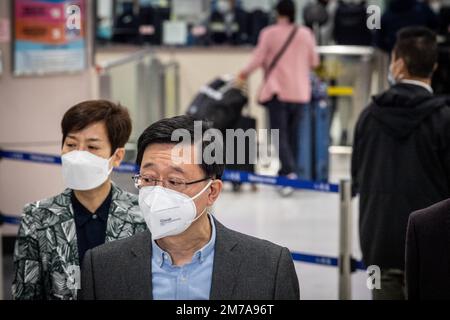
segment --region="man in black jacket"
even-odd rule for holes
[[[409,300],[441,300],[443,299],[450,300],[450,199],[447,199],[426,209],[415,212],[410,217],[407,232],[406,255],[406,276],[407,296]]]
[[[352,160],[352,171],[354,192],[360,192],[360,218],[359,222],[360,240],[364,263],[368,266],[377,265],[381,270],[381,289],[373,291],[373,299],[404,299],[405,240],[408,217],[411,212],[424,208],[450,197],[450,112],[449,101],[434,96],[430,85],[432,73],[436,67],[437,52],[436,35],[431,31],[422,27],[411,27],[403,29],[399,32],[396,45],[393,51],[390,69],[391,77],[395,83],[389,90],[375,97],[367,109],[363,111],[356,126],[355,139]]]

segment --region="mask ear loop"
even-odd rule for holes
[[[117,150],[117,148],[115,152],[114,150],[114,152],[108,160],[108,165],[110,162],[113,158]],[[111,165],[111,167],[108,172],[108,176],[111,174],[114,168],[114,165]]]
[[[200,215],[199,215],[190,222],[191,225],[193,223],[200,218],[207,210],[208,207],[205,207],[205,208]]]
[[[208,183],[198,194],[191,198],[193,200],[194,200],[202,194],[208,188],[209,188],[213,181],[214,180],[210,180]],[[197,220],[207,211],[208,207],[205,207],[205,208],[197,217],[193,219],[190,223],[191,224]]]
[[[193,200],[195,200],[197,198],[205,191],[209,188],[213,181],[214,180],[210,180],[208,183],[201,191],[191,198]]]

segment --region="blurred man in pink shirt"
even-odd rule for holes
[[[261,67],[265,70],[265,78],[259,93],[259,102],[268,108],[270,120],[271,129],[279,129],[279,156],[281,164],[279,175],[286,176],[293,179],[297,178],[296,171],[296,158],[298,127],[301,111],[305,104],[310,102],[311,95],[310,74],[311,70],[319,64],[319,57],[316,51],[316,41],[310,29],[295,25],[295,4],[290,0],[282,0],[277,4],[276,9],[278,15],[276,24],[265,28],[261,31],[257,47],[254,51],[250,62],[239,74],[240,81],[245,81],[252,72]],[[273,60],[277,61],[274,66]]]

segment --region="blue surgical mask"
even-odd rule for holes
[[[387,78],[388,82],[390,86],[394,86],[397,82],[397,81],[394,76],[391,70],[389,70]]]
[[[394,86],[398,82],[394,75],[392,71],[392,63],[389,67],[389,69],[387,79],[390,86]]]

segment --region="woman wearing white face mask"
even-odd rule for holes
[[[86,251],[104,243],[127,237],[146,229],[145,222],[140,215],[137,196],[124,191],[111,182],[110,175],[113,168],[119,166],[124,157],[125,152],[124,145],[128,141],[131,131],[131,121],[127,109],[107,101],[100,100],[83,102],[69,109],[64,116],[61,124],[63,136],[62,143],[62,172],[64,184],[67,188],[63,193],[51,198],[26,205],[16,244],[14,256],[15,274],[12,290],[14,299],[76,299],[80,284],[80,268]]]

